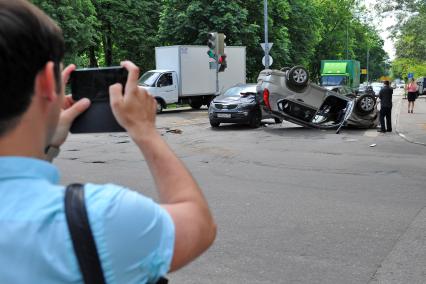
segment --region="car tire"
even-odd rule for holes
[[[200,109],[202,105],[202,103],[198,101],[193,101],[195,102],[190,102],[189,106],[190,105],[192,109]]]
[[[281,124],[283,120],[279,118],[274,118],[275,123],[277,124]]]
[[[356,111],[360,114],[368,114],[374,111],[376,103],[376,97],[370,94],[364,94],[357,99],[356,107]]]
[[[158,114],[162,113],[163,109],[163,105],[160,99],[156,99],[157,103],[156,109],[156,113]]]
[[[300,66],[296,66],[292,68],[287,72],[287,78],[291,85],[296,86],[306,86],[309,80],[309,74],[307,70],[304,67]]]
[[[212,128],[217,128],[221,125],[220,124],[219,122],[215,122],[210,120],[210,124]]]
[[[261,114],[259,110],[254,110],[250,118],[249,125],[252,128],[256,128],[260,127],[261,123]]]

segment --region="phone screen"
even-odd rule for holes
[[[121,83],[123,86],[123,90],[127,79],[127,70],[122,67],[108,67],[104,68],[96,68],[78,69],[71,73],[71,77],[70,79],[72,95],[74,100],[78,100],[82,98],[89,98],[92,102],[101,101],[109,101],[109,87],[116,83]]]
[[[83,98],[87,98],[91,100],[91,106],[86,111],[76,118],[71,127],[70,131],[73,133],[89,133],[112,132],[121,132],[125,131],[117,122],[112,112],[109,101],[109,87],[116,83],[121,83],[124,89],[128,74],[127,70],[122,67],[109,67],[105,68],[100,68],[78,69],[71,73],[70,79],[72,96],[75,101]]]

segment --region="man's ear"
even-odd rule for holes
[[[41,98],[46,99],[50,101],[53,101],[58,98],[58,94],[56,92],[56,84],[54,68],[54,64],[51,60],[45,64],[42,70],[40,70],[36,77],[35,82],[35,95],[37,95]]]

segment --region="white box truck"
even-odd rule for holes
[[[210,69],[209,58],[207,54],[208,49],[207,46],[181,46],[156,47],[155,51],[156,65],[156,70],[151,70],[142,75],[139,81],[139,85],[145,88],[157,101],[157,112],[160,112],[170,104],[189,104],[192,108],[197,109],[204,105],[208,106],[216,94],[216,69]],[[227,56],[227,67],[225,71],[219,73],[219,92],[222,93],[232,86],[246,83],[246,47],[225,47],[225,53]]]

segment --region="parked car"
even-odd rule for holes
[[[400,88],[404,89],[405,87],[405,82],[404,81],[400,81],[400,82],[396,84],[397,89],[398,88]]]
[[[356,96],[351,92],[347,95],[321,87],[308,81],[308,72],[302,66],[297,66],[290,69],[274,70],[265,70],[261,71],[258,77],[257,94],[257,99],[264,111],[268,112],[272,115],[277,117],[306,127],[323,128],[339,128],[344,125],[365,128],[377,127],[378,119],[376,104],[376,98],[370,94],[364,94]],[[298,74],[303,74],[302,78],[298,78]]]
[[[239,85],[229,88],[224,94],[217,97],[210,103],[209,110],[209,119],[211,127],[218,127],[222,123],[230,123],[247,124],[251,127],[256,128],[260,126],[262,119],[270,118],[274,118],[276,123],[281,123],[282,119],[272,116],[268,113],[262,111],[256,99],[256,84],[245,84],[243,85]]]
[[[371,83],[371,86],[374,92],[375,96],[378,96],[380,91],[384,86],[384,84],[380,82],[375,82]]]
[[[426,95],[426,77],[421,77],[417,79],[416,82],[418,86],[418,89],[419,95]]]

